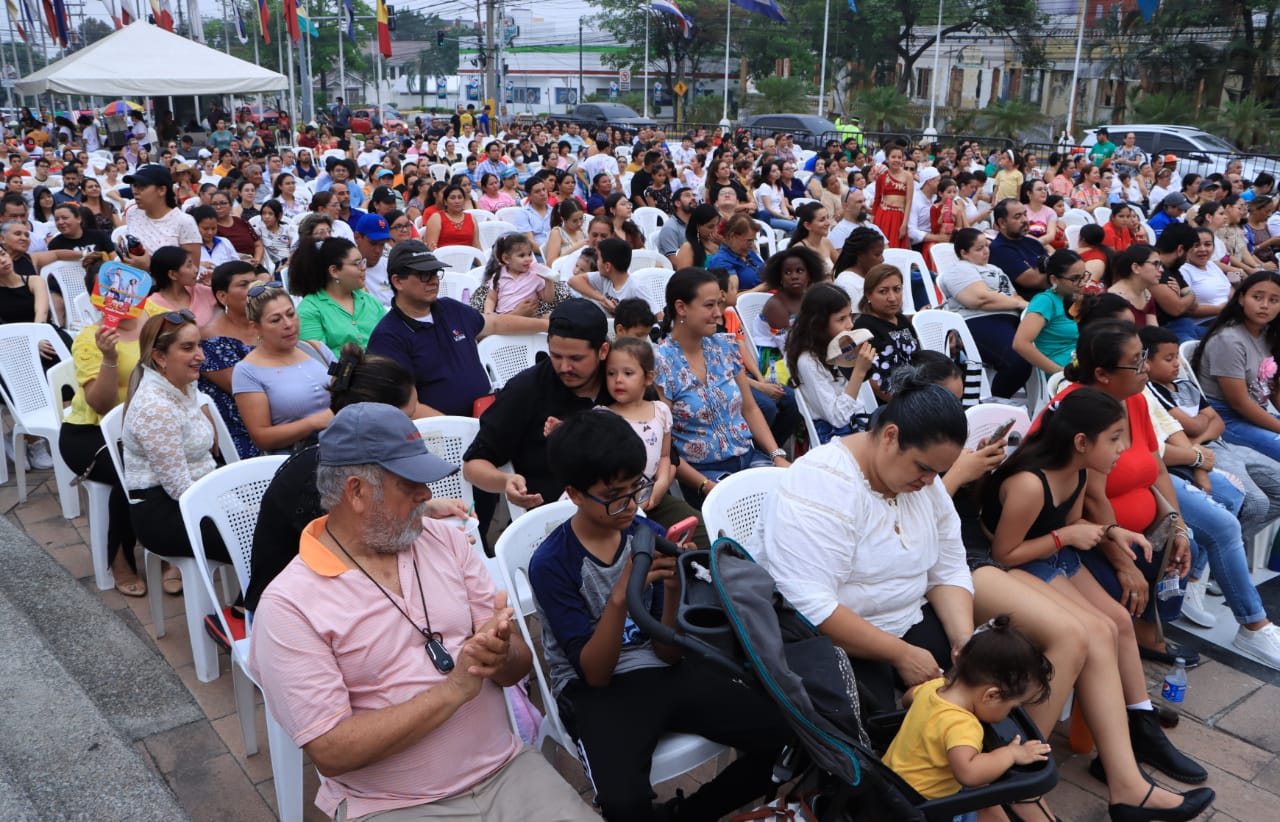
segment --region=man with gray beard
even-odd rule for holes
[[[432,491],[426,486],[458,470],[429,453],[414,423],[400,409],[380,403],[357,403],[341,409],[320,437],[316,485],[328,516],[314,520],[303,532],[298,555],[262,594],[253,624],[250,667],[274,716],[325,777],[315,802],[331,819],[352,820],[375,814],[398,820],[441,818],[501,822],[527,819],[530,807],[544,820],[588,820],[596,817],[539,753],[523,745],[508,724],[502,688],[518,683],[531,669],[531,653],[511,624],[512,612],[462,531],[455,524],[423,519]]]

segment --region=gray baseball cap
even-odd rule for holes
[[[320,464],[328,466],[360,465],[375,464],[411,482],[432,483],[455,473],[460,469],[429,452],[416,426],[402,411],[390,404],[364,402],[352,404],[339,411],[328,426],[319,436]]]
[[[1179,192],[1172,192],[1165,197],[1161,202],[1161,208],[1169,208],[1171,207],[1180,209],[1184,211],[1190,209],[1192,204],[1186,196]]]

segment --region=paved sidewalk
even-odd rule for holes
[[[228,657],[221,655],[222,676],[214,683],[200,683],[195,676],[180,597],[165,597],[166,637],[154,640],[146,600],[126,598],[114,591],[98,591],[93,580],[86,519],[63,520],[50,473],[36,472],[28,477],[33,492],[21,507],[12,483],[0,488],[0,558],[7,572],[0,577],[0,796],[0,820],[102,819],[255,821],[277,818],[263,714],[258,714],[259,755],[245,757],[234,705]],[[1181,722],[1170,738],[1205,764],[1219,799],[1208,820],[1258,822],[1280,818],[1280,674],[1210,649],[1206,663],[1192,672]],[[1088,756],[1073,756],[1060,732],[1052,740],[1063,778],[1048,798],[1058,817],[1069,822],[1093,822],[1107,819],[1104,787],[1087,775]],[[587,784],[573,758],[558,750],[555,763],[585,793]],[[315,771],[305,768],[306,820],[325,819],[309,802],[318,787]],[[687,792],[708,775],[705,770],[661,786],[662,797],[682,786]],[[1148,668],[1153,694],[1164,672]]]

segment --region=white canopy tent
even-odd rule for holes
[[[15,91],[26,96],[46,93],[75,94],[106,97],[200,95],[241,95],[287,89],[289,82],[284,75],[236,58],[142,21],[137,21],[95,43],[16,82]]]

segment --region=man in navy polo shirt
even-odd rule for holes
[[[1027,207],[1016,199],[1006,198],[995,205],[993,212],[994,224],[998,234],[990,244],[990,263],[1000,268],[1009,276],[1019,294],[1027,299],[1048,288],[1047,275],[1041,272],[1039,262],[1044,253],[1043,244],[1027,235],[1028,224]]]
[[[419,406],[413,417],[441,415],[471,416],[475,400],[492,392],[490,381],[480,362],[477,342],[491,333],[534,333],[547,330],[547,320],[514,315],[484,315],[456,300],[439,297],[440,276],[449,276],[444,265],[431,254],[426,245],[418,241],[409,241],[396,245],[387,259],[388,280],[393,293],[390,309],[370,334],[367,352],[388,357],[403,365],[415,378]]]

